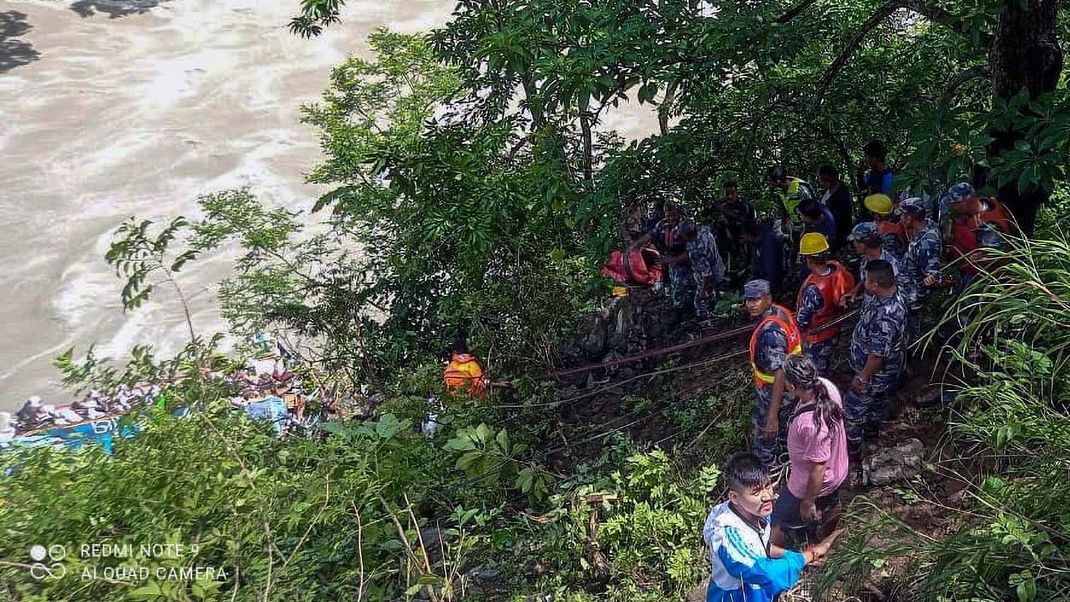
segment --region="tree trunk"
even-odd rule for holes
[[[593,147],[592,114],[586,110],[581,110],[580,115],[580,121],[582,133],[582,165],[584,181],[589,185],[593,178]]]
[[[1004,5],[997,24],[988,62],[991,70],[995,96],[1008,101],[1025,88],[1032,99],[1055,90],[1063,65],[1063,56],[1058,37],[1058,0],[1004,0]],[[1013,213],[1023,233],[1029,236],[1034,232],[1037,210],[1049,198],[1051,191],[1035,187],[1022,191],[1018,191],[1017,182],[1013,182],[999,189],[999,197]],[[1014,147],[1015,143],[1023,137],[1023,131],[1011,130],[992,130],[994,140],[989,150],[990,155],[994,156]]]

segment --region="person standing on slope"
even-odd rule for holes
[[[797,583],[805,566],[820,564],[841,532],[834,532],[817,544],[801,552],[792,551],[771,543],[771,528],[769,519],[776,497],[768,470],[754,454],[742,453],[732,457],[725,466],[724,476],[728,489],[728,500],[711,509],[703,528],[703,539],[707,547],[711,564],[711,573],[706,593],[706,602],[771,602]]]

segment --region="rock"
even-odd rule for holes
[[[911,479],[922,471],[923,464],[923,457],[925,450],[923,443],[914,437],[900,442],[893,447],[882,449],[863,463],[863,483],[880,486]]]
[[[599,359],[605,352],[607,339],[606,334],[606,326],[603,320],[597,320],[592,326],[591,330],[584,339],[582,344],[585,355],[588,359],[595,360]]]
[[[474,581],[489,581],[497,579],[501,576],[502,572],[499,568],[484,564],[476,567],[467,572],[468,578]]]
[[[441,560],[442,548],[443,531],[436,527],[422,527],[420,530],[420,536],[419,540],[423,545],[428,557],[431,562],[437,562]],[[417,545],[420,542],[412,542]]]

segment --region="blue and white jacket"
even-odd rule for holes
[[[766,521],[760,529],[748,524],[730,505],[728,501],[712,508],[705,522],[703,537],[710,552],[712,571],[706,597],[706,602],[768,602],[774,600],[777,595],[795,585],[805,564],[803,554],[787,550],[782,558],[775,559],[768,557],[770,526]]]

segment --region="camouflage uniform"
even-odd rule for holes
[[[773,384],[763,386],[756,386],[756,405],[752,414],[752,424],[754,435],[754,453],[768,467],[777,464],[779,452],[786,449],[786,440],[789,421],[793,412],[793,401],[786,391],[782,397],[778,416],[779,428],[776,440],[768,441],[763,438],[762,432],[773,399]],[[755,362],[760,370],[767,374],[775,374],[782,366],[787,356],[787,334],[778,324],[770,323],[765,326],[759,336],[756,347]]]
[[[904,326],[907,312],[901,296],[897,292],[884,299],[875,296],[871,302],[865,305],[853,333],[850,348],[850,364],[856,375],[861,374],[870,354],[884,358],[883,366],[878,372],[872,375],[864,393],[860,395],[849,388],[844,403],[845,419],[849,448],[855,452],[860,451],[864,435],[875,434],[886,416],[889,394],[898,383],[904,362]]]
[[[864,293],[863,295],[864,305],[868,305],[874,298],[872,294],[865,290],[864,285],[866,277],[868,262],[872,260],[868,256],[862,255],[859,265],[859,282],[862,284]],[[899,262],[889,251],[882,249],[881,255],[878,259],[886,261],[891,264],[894,276],[898,279],[899,273]]]
[[[690,266],[696,289],[694,296],[694,304],[697,317],[701,319],[707,317],[713,305],[716,301],[716,287],[725,277],[725,268],[714,236],[708,226],[701,226],[698,230],[696,238],[686,244],[690,262]],[[704,282],[708,277],[710,281],[704,288]]]
[[[888,253],[897,258],[902,257],[904,252],[903,245],[903,239],[895,232],[889,232],[881,235],[881,245],[883,250]]]
[[[921,333],[921,321],[920,310],[933,291],[923,283],[928,274],[940,279],[942,248],[939,232],[934,224],[930,221],[922,231],[914,233],[902,258],[899,263],[899,272],[897,279],[900,294],[908,310],[906,340],[908,345],[918,340]]]
[[[811,283],[802,291],[802,300],[797,309],[796,320],[801,330],[805,330],[810,327],[813,316],[824,307],[825,302],[816,285]],[[827,373],[836,345],[836,339],[832,338],[825,341],[807,344],[805,353],[813,362],[821,374]]]
[[[690,261],[684,260],[683,262],[670,264],[667,271],[669,279],[669,295],[674,308],[682,308],[691,301],[693,281],[691,274]],[[666,219],[661,219],[651,230],[649,234],[663,257],[675,256],[686,251],[686,245],[676,237],[675,226],[670,226]],[[681,211],[680,220],[685,218]]]

